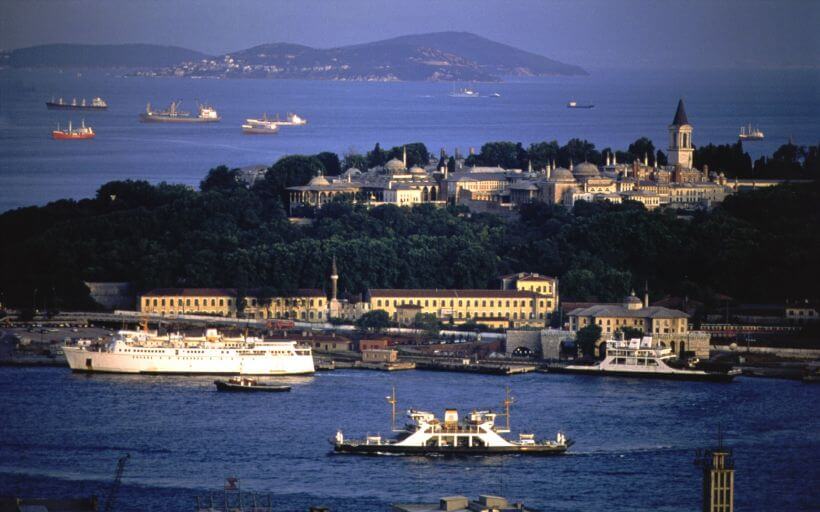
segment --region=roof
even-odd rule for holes
[[[209,296],[230,296],[235,297],[237,293],[236,289],[230,288],[156,288],[142,294],[143,297],[159,296],[189,296],[194,297]]]
[[[556,281],[555,277],[548,276],[537,273],[527,272],[519,272],[500,276],[500,279],[505,280],[510,280],[514,279],[520,281]]]
[[[426,298],[430,297],[435,298],[538,298],[543,297],[536,293],[527,291],[509,290],[464,289],[454,290],[456,289],[370,289],[370,298],[387,297],[405,298],[409,297],[418,298]]]
[[[652,306],[645,308],[631,310],[619,305],[600,304],[585,308],[580,308],[572,310],[567,315],[572,316],[607,317],[653,318],[688,318],[689,315],[681,311],[660,307]]]
[[[320,289],[298,289],[294,291],[286,293],[279,293],[270,295],[271,298],[286,297],[325,297],[325,292]],[[262,296],[262,288],[255,288],[247,290],[245,295],[249,297],[257,297]]]
[[[673,126],[677,126],[688,125],[688,119],[685,111],[684,104],[682,98],[679,101],[675,115],[672,124]]]

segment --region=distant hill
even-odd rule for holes
[[[147,44],[97,45],[62,44],[51,44],[11,50],[8,61],[9,65],[19,68],[50,67],[64,68],[79,67],[86,68],[103,67],[152,68],[172,66],[182,62],[198,60],[209,57],[199,52],[179,47]]]
[[[499,81],[505,76],[586,75],[586,71],[577,66],[563,63],[465,32],[441,32],[428,34],[405,36],[370,43],[326,49],[318,49],[306,46],[286,43],[265,44],[202,61],[198,59],[140,74],[187,76],[320,79],[331,80],[412,81]]]

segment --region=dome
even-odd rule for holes
[[[584,178],[585,177],[598,177],[600,174],[597,166],[588,162],[583,162],[574,167],[572,174],[576,177]]]
[[[345,172],[345,174],[354,175],[359,175],[363,172],[361,170],[355,167],[349,167]]]
[[[421,174],[426,175],[427,173],[424,169],[418,166],[414,166],[408,171],[412,174]]]
[[[328,180],[323,176],[322,175],[318,175],[311,179],[309,183],[308,182],[308,186],[329,186],[330,184]]]
[[[567,168],[560,167],[551,172],[550,181],[575,181],[573,174]]]
[[[403,162],[399,159],[393,158],[387,162],[384,166],[388,171],[393,172],[399,172],[405,170],[405,166]]]

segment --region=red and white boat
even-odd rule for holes
[[[96,135],[94,131],[90,126],[86,126],[83,120],[80,128],[73,128],[71,121],[69,121],[68,128],[64,130],[60,129],[59,124],[56,130],[52,131],[52,138],[56,140],[69,140],[92,139]]]

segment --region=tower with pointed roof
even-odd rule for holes
[[[682,99],[680,99],[677,108],[672,124],[669,126],[670,142],[668,150],[670,165],[683,167],[688,169],[693,167],[693,148],[691,139],[693,127],[689,124]]]

